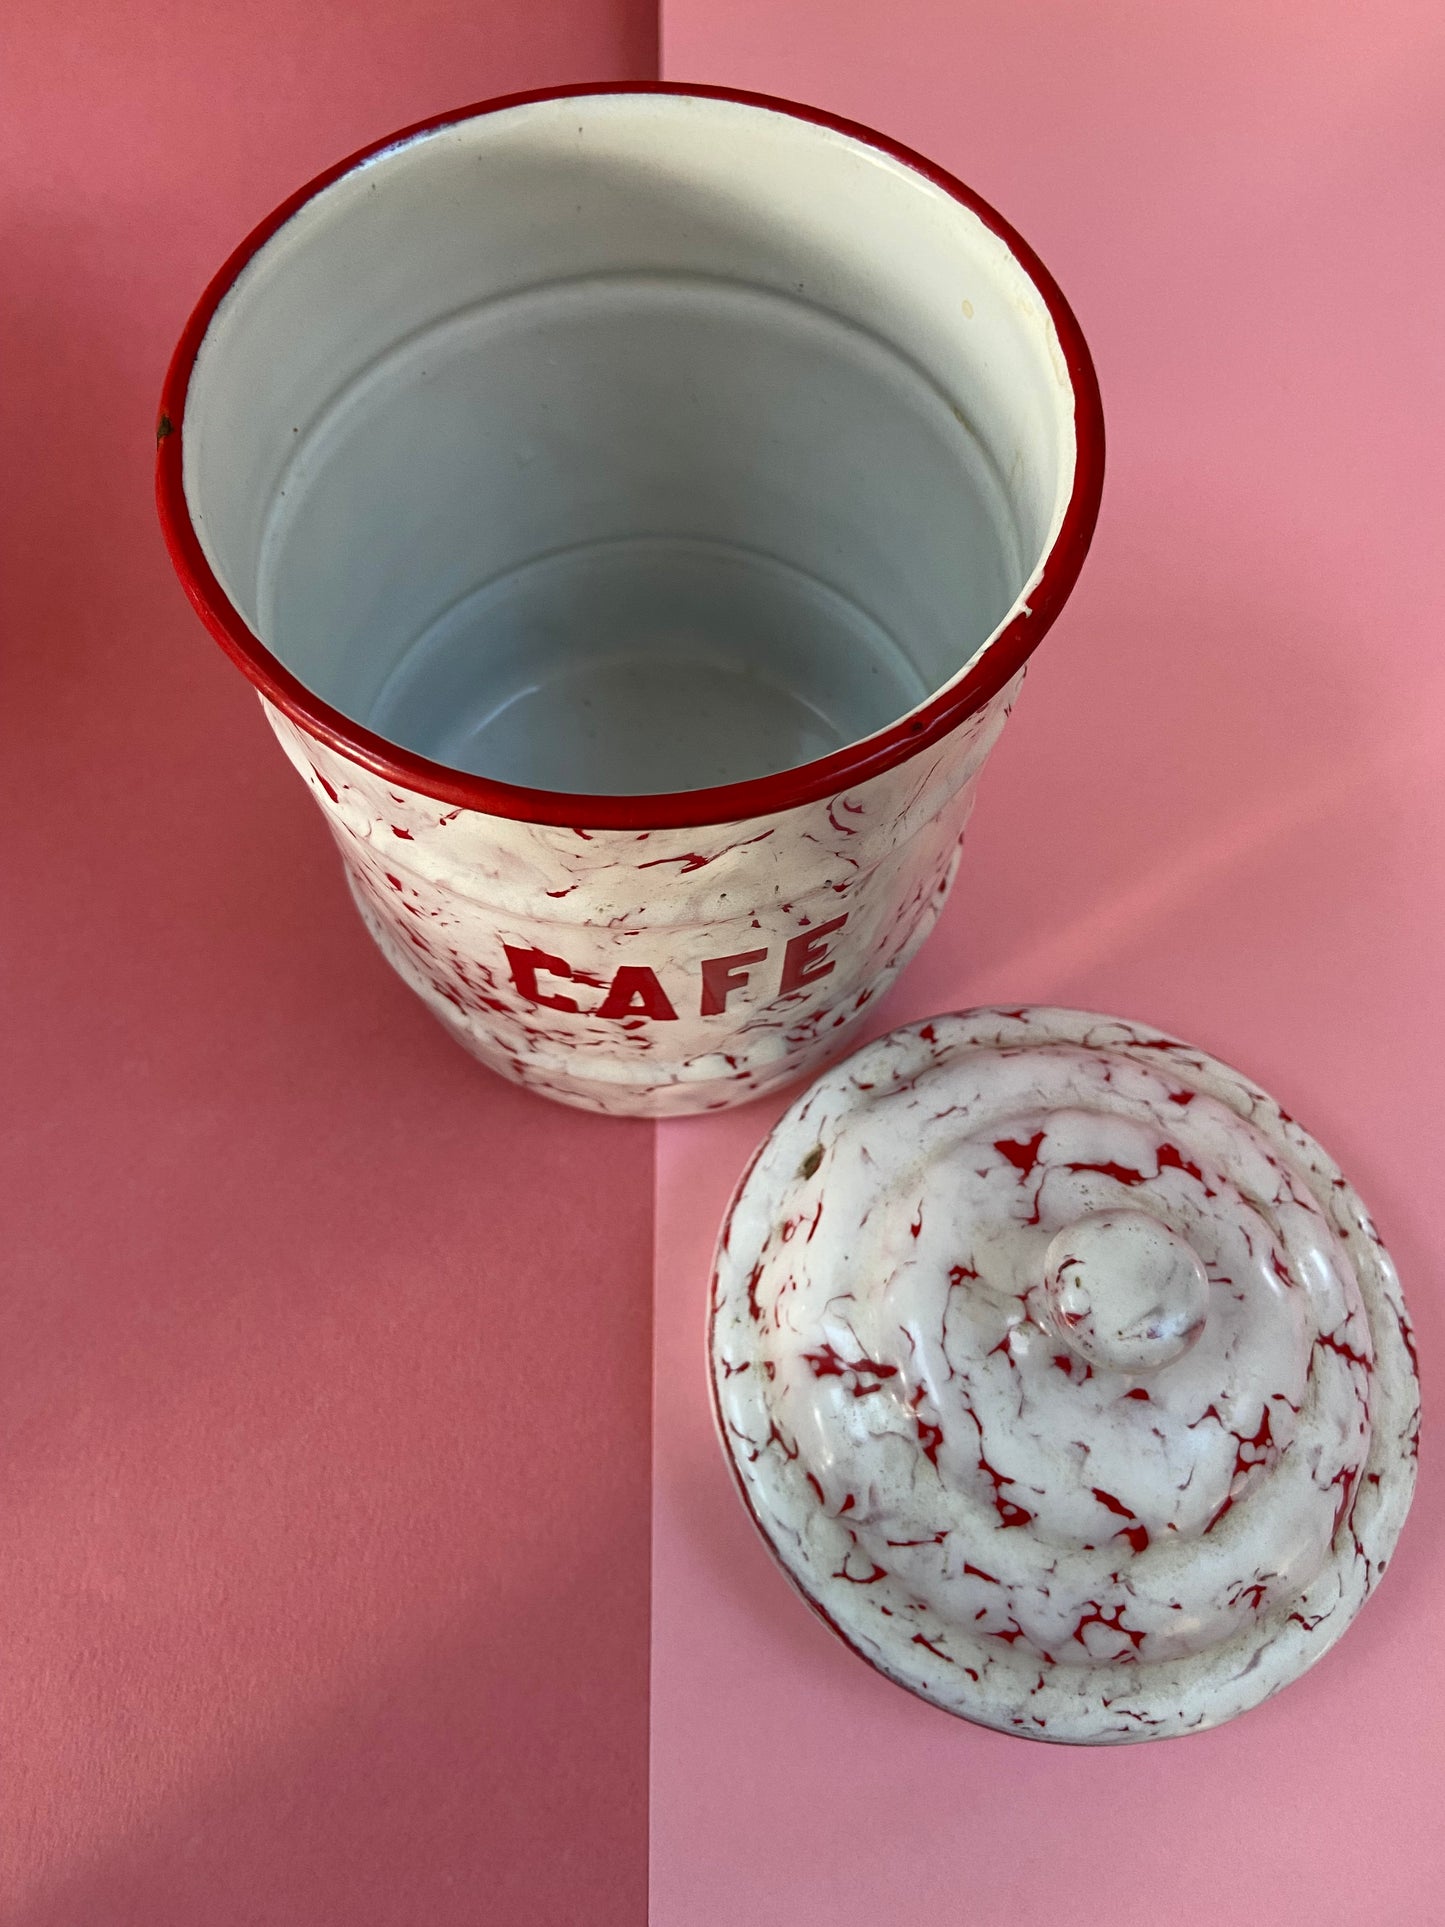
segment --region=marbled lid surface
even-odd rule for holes
[[[856,1650],[901,1684],[959,1715],[1034,1738],[1103,1743],[1177,1734],[1220,1723],[1294,1679],[1342,1633],[1383,1571],[1413,1491],[1418,1392],[1410,1333],[1393,1267],[1360,1201],[1331,1160],[1272,1100],[1224,1065],[1158,1033],[1096,1015],[1037,1007],[949,1015],[890,1034],[824,1075],[778,1124],[740,1188],[720,1238],[713,1300],[712,1371],[721,1427],[746,1503],[793,1581]]]

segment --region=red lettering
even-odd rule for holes
[[[833,972],[836,963],[826,959],[826,938],[847,923],[846,913],[791,938],[785,947],[779,991],[780,995],[815,983]]]
[[[729,993],[746,986],[749,980],[748,966],[764,961],[769,953],[765,948],[716,958],[704,958],[701,963],[702,984],[700,1014],[706,1016],[723,1014],[726,1010]]]
[[[615,1018],[642,1016],[657,1020],[676,1020],[677,1014],[654,972],[646,966],[622,966],[615,973],[603,1003],[595,1013],[598,1017]]]
[[[538,983],[538,973],[543,972],[562,979],[571,979],[574,973],[564,960],[536,949],[525,949],[503,944],[513,982],[520,995],[536,1005],[570,1013],[578,1013],[579,1007],[573,999],[565,995],[542,993]]]

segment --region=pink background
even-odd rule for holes
[[[645,1907],[651,1133],[554,1108],[493,1080],[457,1051],[362,936],[324,825],[241,681],[201,630],[170,574],[151,503],[155,408],[169,349],[205,280],[249,226],[316,170],[389,128],[493,91],[652,69],[653,19],[634,0],[551,0],[543,12],[436,1],[82,4],[7,8],[0,61],[4,255],[4,482],[0,1058],[0,1478],[0,1920],[11,1927],[407,1927],[639,1922]]]
[[[663,0],[664,75],[772,90],[884,127],[954,169],[1018,224],[1060,280],[1096,353],[1111,444],[1100,531],[1071,606],[1047,642],[986,776],[954,904],[878,1024],[995,998],[1099,1006],[1177,1030],[1257,1076],[1334,1149],[1373,1204],[1407,1281],[1429,1376],[1443,1334],[1436,1265],[1445,1017],[1445,697],[1439,560],[1445,445],[1440,379],[1445,21],[1437,4],[1163,7],[1146,0],[897,0],[887,7],[813,0]],[[1037,1748],[957,1723],[874,1677],[791,1595],[730,1489],[704,1403],[702,1288],[717,1218],[773,1107],[659,1129],[652,1685],[652,1917],[659,1927],[878,1927],[882,1921],[1192,1927],[1221,1920],[1405,1927],[1445,1920],[1445,1853],[1438,1813],[1445,1748],[1445,1678],[1437,1606],[1445,1579],[1445,1499],[1428,1456],[1416,1511],[1391,1574],[1352,1635],[1301,1684],[1233,1726],[1196,1739],[1109,1753]]]
[[[633,1923],[644,1919],[651,1738],[652,1919],[662,1927],[843,1927],[925,1917],[977,1927],[1243,1919],[1415,1927],[1444,1919],[1441,1497],[1428,1455],[1417,1509],[1384,1589],[1350,1638],[1298,1687],[1226,1730],[1191,1741],[1106,1755],[1028,1747],[952,1722],[871,1676],[792,1598],[736,1504],[706,1414],[701,1322],[712,1233],[741,1164],[779,1106],[664,1127],[651,1131],[542,1106],[483,1076],[423,1014],[358,932],[322,823],[169,577],[149,501],[153,405],[170,342],[207,275],[245,228],[308,174],[389,127],[503,89],[655,70],[646,0],[550,0],[539,10],[440,1],[210,7],[87,1],[7,22],[0,135],[6,236],[0,768],[4,768],[0,1372],[6,1531],[0,1621],[0,1918],[6,1927]],[[1095,1004],[1180,1030],[1263,1080],[1339,1154],[1371,1201],[1406,1276],[1430,1384],[1443,1333],[1430,1226],[1442,1140],[1445,674],[1439,653],[1441,194],[1445,27],[1439,8],[988,0],[662,0],[664,73],[794,95],[877,124],[955,168],[1022,228],[1061,280],[1096,351],[1110,430],[1110,468],[1096,549],[987,775],[956,901],[880,1021],[996,997]],[[650,1733],[648,1347],[654,1351]]]

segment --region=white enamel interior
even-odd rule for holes
[[[793,767],[888,726],[961,673],[1027,597],[1061,524],[1074,476],[1073,394],[1054,327],[1033,281],[979,218],[921,175],[861,142],[778,111],[687,96],[603,95],[514,106],[411,139],[371,159],[307,203],[251,260],[217,311],[197,358],[184,419],[185,493],[207,559],[245,619],[304,685],[359,724],[450,766],[541,788],[613,794],[683,790]]]

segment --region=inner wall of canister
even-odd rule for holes
[[[967,209],[917,173],[853,139],[770,110],[685,97],[622,95],[543,102],[477,117],[378,155],[308,203],[252,259],[217,312],[197,360],[184,421],[185,493],[210,563],[245,619],[302,684],[356,722],[448,766],[540,788],[617,794],[683,790],[784,770],[874,733],[923,702],[973,661],[1037,577],[1073,483],[1072,395],[1044,303],[1006,247]]]

